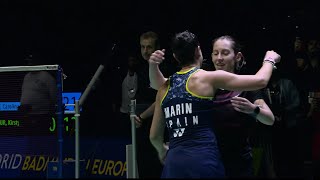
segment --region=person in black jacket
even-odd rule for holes
[[[299,130],[300,124],[298,116],[298,111],[300,103],[299,92],[293,82],[289,79],[283,78],[277,70],[273,75],[266,89],[265,88],[266,101],[270,107],[275,116],[275,123],[272,129],[272,151],[273,163],[277,178],[278,177],[301,177],[302,173],[303,163],[300,148],[301,150],[300,140],[302,135]]]

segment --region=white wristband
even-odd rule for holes
[[[273,57],[267,57],[269,58],[265,58],[264,61],[269,61],[274,63],[275,64],[276,64],[275,59],[271,58]]]
[[[276,65],[275,67],[275,62],[271,60],[266,59],[262,62],[265,63],[267,63],[265,62],[272,64],[273,66],[273,70],[277,69]]]

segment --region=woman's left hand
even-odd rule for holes
[[[240,97],[234,97],[231,99],[231,103],[235,110],[243,113],[250,114],[254,113],[254,109],[256,108],[256,105],[251,103],[248,99]]]

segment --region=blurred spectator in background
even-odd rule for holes
[[[44,71],[33,71],[27,72],[24,77],[21,89],[21,93],[20,104],[19,110],[25,115],[26,119],[24,122],[30,128],[30,132],[39,133],[49,133],[50,122],[52,117],[55,117],[57,98],[57,90],[56,80],[53,74],[48,71]],[[25,59],[27,66],[34,66],[38,65],[45,64],[40,56],[31,54]]]
[[[279,71],[275,71],[272,76],[267,87],[265,89],[265,93],[266,97],[264,98],[271,109],[275,117],[275,122],[273,127],[270,132],[272,132],[272,157],[274,169],[277,177],[302,177],[303,162],[303,158],[300,151],[302,147],[301,146],[301,141],[299,140],[303,134],[299,134],[300,125],[297,118],[297,111],[299,107],[300,102],[298,89],[295,86],[291,80],[282,77]]]

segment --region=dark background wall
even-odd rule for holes
[[[188,29],[199,35],[205,54],[210,54],[210,43],[213,38],[223,34],[229,34],[234,35],[244,43],[248,49],[264,49],[271,46],[277,48],[286,48],[287,42],[292,40],[298,33],[303,32],[310,35],[310,32],[317,33],[319,20],[319,10],[313,1],[286,2],[278,1],[244,1],[188,0],[171,0],[153,1],[149,0],[85,1],[23,1],[7,0],[1,2],[0,12],[1,30],[1,52],[2,56],[1,65],[21,64],[25,52],[33,48],[52,62],[67,64],[77,63],[83,60],[92,62],[105,54],[111,42],[120,42],[124,48],[137,48],[139,33],[150,29],[159,33],[164,47],[171,34]],[[250,54],[255,52],[250,50]]]
[[[112,78],[112,69],[123,63],[127,59],[108,56],[112,44],[117,42],[119,49],[119,54],[123,54],[129,51],[135,51],[139,54],[139,36],[143,31],[152,30],[160,34],[162,47],[168,48],[169,39],[174,33],[188,29],[199,36],[205,58],[210,59],[212,39],[218,36],[228,34],[235,36],[244,46],[244,51],[248,64],[249,69],[253,72],[258,68],[266,50],[273,49],[281,54],[283,61],[280,66],[291,65],[290,53],[293,47],[293,41],[296,36],[318,36],[320,18],[318,9],[314,1],[285,2],[273,0],[269,1],[193,0],[122,0],[110,1],[104,0],[70,1],[64,0],[40,1],[30,0],[26,1],[4,0],[0,2],[0,51],[1,55],[0,66],[25,65],[24,57],[30,52],[40,57],[44,64],[60,64],[68,76],[64,83],[65,90],[76,91],[83,91],[101,62],[107,62],[106,72],[103,76]],[[111,95],[106,92],[113,86],[105,82],[90,98],[89,105],[94,104],[95,109],[102,112],[111,107],[109,99]],[[97,119],[102,117],[97,113]],[[107,118],[103,118],[105,122]]]

